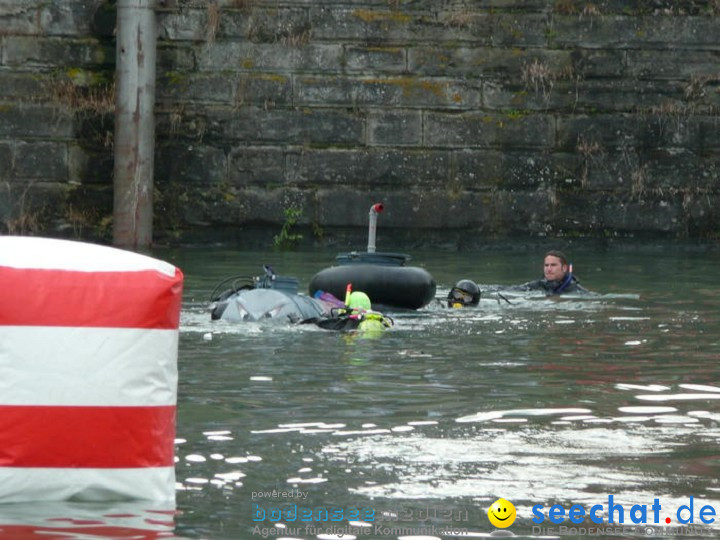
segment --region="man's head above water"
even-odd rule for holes
[[[551,250],[545,254],[544,261],[544,277],[549,281],[560,281],[564,279],[569,270],[569,263],[566,256],[561,251]]]

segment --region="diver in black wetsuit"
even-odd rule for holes
[[[481,291],[478,285],[474,282],[467,279],[462,279],[449,291],[447,298],[447,307],[453,308],[474,307],[478,306],[481,295]]]
[[[567,293],[580,294],[592,294],[590,291],[581,286],[578,280],[572,273],[572,269],[565,255],[560,251],[553,250],[545,253],[544,264],[544,278],[526,283],[521,285],[510,287],[510,290],[538,290],[543,291],[548,295],[559,295]]]
[[[572,267],[569,263],[566,256],[560,251],[553,250],[546,253],[544,259],[544,275],[542,279],[532,281],[519,285],[508,286],[500,285],[482,285],[482,292],[497,293],[498,297],[509,303],[511,302],[500,293],[506,291],[543,291],[548,296],[562,295],[567,293],[579,295],[594,295],[597,294],[582,287],[577,279],[572,273]],[[445,301],[448,307],[454,308],[471,307],[478,307],[481,296],[481,287],[471,280],[463,279],[456,284],[450,291]]]

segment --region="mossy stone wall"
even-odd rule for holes
[[[279,231],[289,208],[302,209],[298,224],[306,229],[305,241],[326,241],[366,229],[369,205],[382,200],[381,232],[431,244],[468,238],[517,238],[596,236],[717,237],[720,232],[720,6],[719,0],[594,0],[488,0],[477,2],[458,0],[168,0],[159,3],[156,175],[156,238],[176,241],[265,239],[260,230]],[[114,61],[114,5],[103,0],[14,1],[0,6],[0,220],[5,230],[107,237],[112,209],[112,111],[108,104]]]

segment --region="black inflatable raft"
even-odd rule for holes
[[[312,297],[317,291],[326,291],[339,298],[344,298],[347,284],[352,283],[352,289],[365,292],[375,305],[393,308],[418,309],[426,305],[434,298],[436,291],[436,284],[431,274],[422,268],[404,265],[411,258],[407,255],[395,253],[363,252],[351,252],[337,255],[338,265],[322,270],[313,277],[308,288]]]

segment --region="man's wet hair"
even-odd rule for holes
[[[560,259],[562,265],[568,266],[569,264],[568,260],[564,253],[558,250],[551,250],[551,251],[546,252],[545,257],[552,256],[557,258]]]

